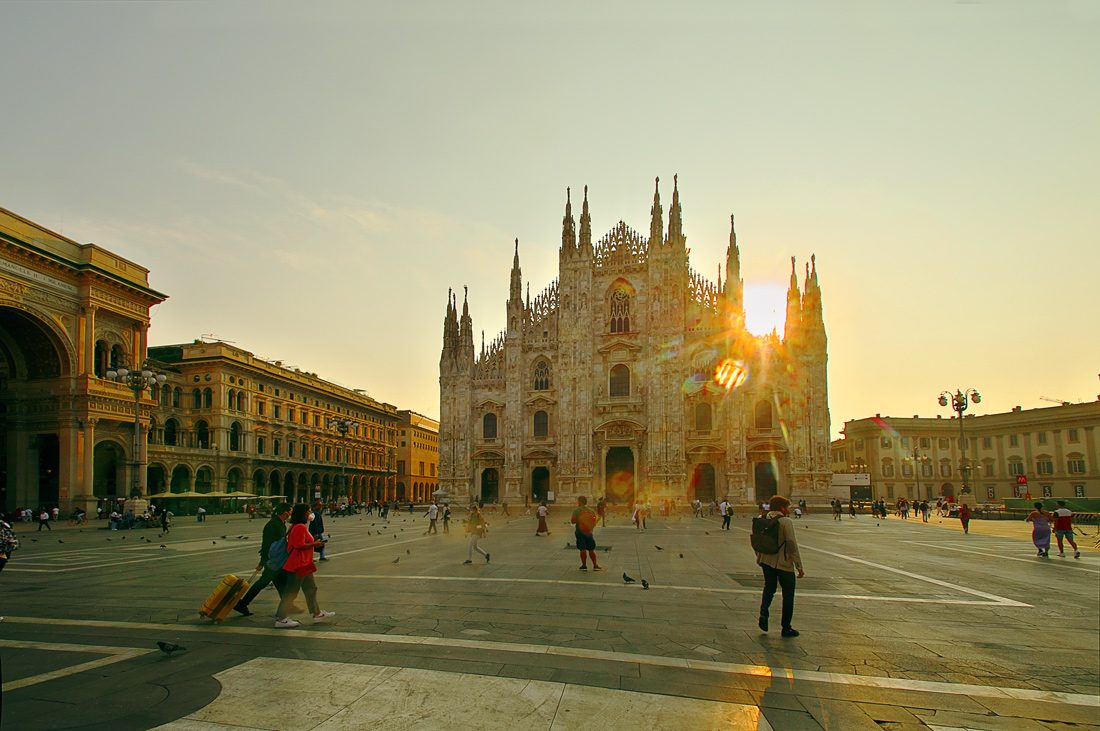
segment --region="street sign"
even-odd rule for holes
[[[1017,484],[1020,485],[1026,485],[1027,483],[1027,479],[1025,475],[1018,475],[1017,478]]]

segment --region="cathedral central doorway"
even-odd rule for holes
[[[481,480],[481,501],[489,503],[493,503],[497,502],[499,494],[499,474],[497,468],[487,468],[482,471]]]
[[[702,503],[706,504],[716,499],[716,487],[715,470],[713,465],[709,463],[704,463],[696,466],[692,477],[692,493],[691,498],[700,500]]]
[[[605,465],[605,496],[608,501],[617,504],[629,506],[633,504],[635,497],[634,483],[635,469],[634,455],[631,447],[613,447],[608,450]]]
[[[550,474],[548,468],[544,467],[536,467],[532,473],[532,500],[536,503],[547,499],[550,482]]]
[[[765,501],[777,493],[778,483],[775,467],[771,461],[756,464],[754,471],[755,486],[757,499],[759,501]]]

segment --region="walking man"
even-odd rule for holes
[[[595,550],[596,546],[593,531],[598,519],[597,513],[587,506],[587,497],[580,495],[577,499],[578,507],[574,509],[571,518],[571,523],[575,525],[575,534],[576,546],[580,553],[581,565],[579,570],[587,572],[586,551],[592,562],[593,571],[599,571],[603,569],[598,565]]]
[[[731,516],[728,511],[729,504],[727,499],[723,498],[718,507],[718,511],[722,517],[722,524],[721,528],[724,530],[729,530],[730,526]]]
[[[41,509],[38,518],[39,521],[38,530],[40,532],[44,526],[48,531],[52,530],[52,529],[49,523],[49,513],[45,509]],[[1059,543],[1062,541],[1059,537]]]
[[[438,534],[437,524],[438,514],[438,505],[434,502],[428,506],[426,514],[429,519],[429,526],[424,535],[433,534]]]
[[[253,613],[248,608],[251,601],[269,584],[273,584],[281,597],[287,572],[282,571],[281,567],[271,568],[267,565],[271,546],[285,537],[287,531],[286,522],[292,513],[292,507],[289,503],[281,502],[274,508],[272,517],[263,528],[261,544],[259,550],[260,560],[256,570],[262,571],[260,578],[234,606],[234,610],[245,616],[249,616]]]
[[[781,496],[774,496],[769,502],[771,509],[765,518],[778,520],[778,551],[773,554],[756,552],[757,563],[761,566],[765,581],[758,622],[760,629],[767,632],[769,628],[769,609],[778,584],[782,591],[781,636],[786,637],[796,637],[800,634],[792,626],[796,578],[802,578],[804,573],[795,536],[794,523],[789,517],[790,500]]]
[[[1055,523],[1054,532],[1057,542],[1059,550],[1059,557],[1065,557],[1063,540],[1067,540],[1074,549],[1074,558],[1080,559],[1080,552],[1074,539],[1073,526],[1073,512],[1067,508],[1065,500],[1056,500],[1057,508],[1054,512]]]
[[[467,527],[466,531],[470,538],[468,554],[468,559],[462,563],[467,564],[471,564],[474,551],[476,551],[484,556],[488,565],[490,558],[490,554],[478,545],[480,540],[488,535],[488,525],[484,518],[479,505],[475,503],[470,506],[470,516],[467,523]]]

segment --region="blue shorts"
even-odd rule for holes
[[[596,545],[594,536],[584,533],[579,530],[575,530],[575,535],[577,548],[582,551],[587,550],[596,550]]]
[[[1054,534],[1056,538],[1072,538],[1075,532],[1071,529],[1072,530],[1055,530]]]

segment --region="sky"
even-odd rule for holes
[[[829,402],[834,436],[850,418],[952,414],[935,402],[941,391],[976,387],[983,397],[973,414],[1050,406],[1041,397],[1089,402],[1100,395],[1096,286],[1100,241],[1100,2],[649,2],[295,3],[291,2],[0,2],[0,205],[79,242],[93,242],[150,269],[150,285],[170,298],[153,310],[150,344],[171,344],[211,336],[435,418],[439,411],[438,368],[447,291],[467,286],[475,331],[491,340],[502,328],[515,238],[533,297],[556,277],[566,188],[588,188],[595,239],[622,221],[647,233],[655,177],[660,175],[665,214],[677,174],[692,267],[714,280],[728,244],[730,214],[735,214],[751,326],[769,331],[767,296],[783,297],[794,255],[799,269],[815,254],[829,342]]]

